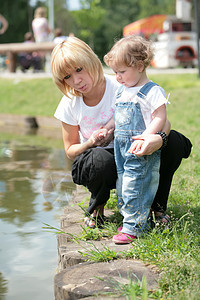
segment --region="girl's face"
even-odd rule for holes
[[[71,72],[67,74],[66,75],[64,78],[65,81],[70,87],[83,94],[87,94],[88,93],[92,90],[93,86],[93,81],[88,72],[83,69],[84,68],[78,67],[73,70],[69,71]]]
[[[143,67],[136,67],[120,66],[122,67],[113,68],[114,73],[115,71],[117,81],[127,87],[133,87],[142,85],[141,83],[143,79]]]

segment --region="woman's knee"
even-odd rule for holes
[[[114,159],[114,155],[113,153],[102,148],[93,148],[86,151],[77,157],[74,161],[72,167],[72,177],[75,183],[85,185],[85,186],[97,180],[106,180],[106,178],[113,177],[116,179],[116,171]]]

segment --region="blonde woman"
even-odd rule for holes
[[[104,75],[102,66],[100,61],[89,46],[82,41],[75,37],[69,37],[67,40],[57,45],[54,49],[51,59],[51,65],[53,80],[64,95],[55,113],[55,117],[62,121],[62,128],[65,151],[68,157],[73,160],[72,174],[74,182],[86,186],[91,193],[91,197],[89,205],[88,212],[92,218],[86,217],[85,222],[90,228],[94,228],[96,224],[95,217],[101,223],[104,217],[104,206],[109,198],[111,189],[115,187],[116,176],[116,172],[114,160],[113,139],[113,132],[111,131],[106,138],[99,139],[97,133],[99,128],[103,126],[112,118],[114,111],[114,96],[119,85],[115,80],[113,76]]]

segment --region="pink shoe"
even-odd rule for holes
[[[121,233],[118,234],[113,236],[113,240],[115,244],[126,244],[131,243],[134,241],[132,240],[137,238],[138,237],[124,233],[119,232]]]
[[[123,227],[121,225],[117,230],[117,232],[121,232],[121,231]]]

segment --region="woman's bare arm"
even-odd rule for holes
[[[99,131],[98,130],[93,132],[89,139],[85,142],[84,143],[80,143],[79,130],[79,126],[75,126],[67,124],[63,122],[62,123],[62,133],[64,145],[65,152],[68,158],[72,160],[74,160],[76,156],[80,155],[80,154],[89,149],[98,146],[104,146],[113,138],[113,134],[112,133],[108,134],[105,138],[103,136],[101,140],[99,140],[98,135]]]
[[[1,29],[0,30],[0,34],[6,33],[4,32],[6,31],[8,27],[8,23],[6,19],[0,14],[0,22],[2,25]]]

